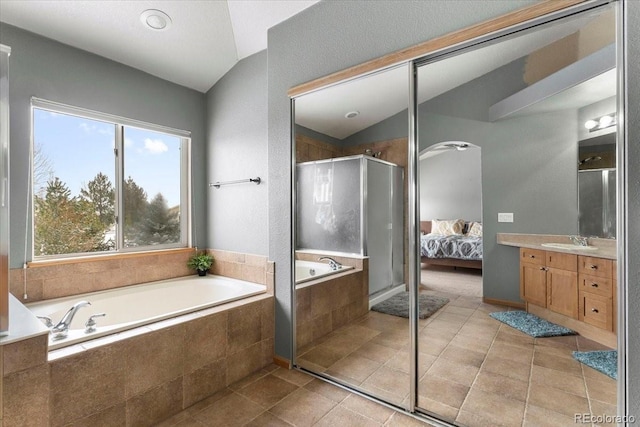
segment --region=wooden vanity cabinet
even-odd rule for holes
[[[579,293],[579,320],[605,330],[611,331],[615,331],[614,320],[616,316],[614,303],[615,275],[616,271],[613,260],[584,256],[579,256],[578,259],[580,292]]]
[[[578,319],[578,288],[577,255],[549,251],[521,248],[520,279],[521,298],[527,302],[573,318]]]

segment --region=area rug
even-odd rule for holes
[[[617,379],[617,350],[605,350],[603,351],[592,351],[584,352],[574,351],[572,354],[575,359],[584,364],[614,379]]]
[[[395,295],[390,298],[371,307],[371,310],[400,317],[409,318],[409,292],[405,291]],[[449,302],[448,298],[439,297],[430,295],[419,294],[419,318],[424,319],[428,318],[438,310]]]
[[[496,312],[490,313],[491,317],[504,323],[529,335],[537,338],[570,335],[575,335],[576,332],[565,327],[552,323],[533,314],[522,311],[509,311],[505,312]]]

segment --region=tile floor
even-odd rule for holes
[[[434,315],[419,324],[419,369],[418,405],[452,423],[465,426],[575,426],[574,414],[615,415],[616,381],[575,361],[570,351],[603,349],[601,345],[579,336],[534,339],[489,317],[488,313],[506,309],[483,303],[480,297],[424,289],[420,291],[449,297],[450,302]],[[338,426],[401,426],[423,425],[419,421],[300,372],[272,366],[237,383],[166,421],[162,426],[222,426],[245,425],[300,426],[315,425]],[[325,373],[402,406],[407,406],[409,391],[409,345],[408,320],[371,311],[361,319],[334,332],[300,351],[299,363],[308,369]]]

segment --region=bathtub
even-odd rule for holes
[[[92,305],[78,309],[66,338],[57,339],[50,335],[49,342],[49,351],[167,319],[194,312],[218,305],[267,292],[266,286],[240,280],[214,275],[203,276],[191,276],[154,282],[143,284],[26,304],[31,312],[38,316],[49,316],[55,325],[72,305],[81,300],[89,301]],[[97,324],[95,331],[85,333],[85,324],[91,315],[106,313],[106,316],[94,318]]]
[[[332,270],[327,263],[314,262],[310,261],[295,260],[295,277],[296,287],[298,288],[301,283],[303,283],[320,278],[344,272],[354,267],[342,265],[338,270]]]

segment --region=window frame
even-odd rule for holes
[[[29,185],[29,193],[31,209],[31,261],[46,261],[51,260],[89,257],[112,256],[118,254],[157,251],[171,249],[190,248],[192,243],[192,201],[191,144],[191,132],[109,114],[38,98],[32,96],[30,105],[31,121]],[[99,121],[114,125],[115,132],[114,139],[114,174],[116,229],[116,248],[112,251],[88,252],[45,255],[35,256],[35,196],[33,178],[34,171],[35,117],[34,113],[36,109],[82,118]],[[175,243],[129,247],[124,247],[124,213],[122,209],[124,205],[124,163],[125,159],[124,150],[124,128],[135,128],[141,130],[166,134],[180,139],[180,241]]]

